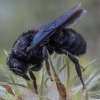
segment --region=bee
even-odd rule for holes
[[[82,77],[81,66],[79,63],[78,59],[74,57],[87,53],[86,52],[86,42],[82,35],[78,33],[74,30],[70,28],[69,27],[74,24],[75,24],[85,15],[86,11],[87,10],[81,9],[80,8],[81,4],[79,4],[68,11],[61,16],[52,21],[48,24],[41,27],[39,29],[31,30],[27,32],[22,34],[15,42],[12,48],[12,50],[9,54],[7,58],[6,62],[10,70],[16,74],[17,75],[21,76],[25,79],[28,80],[32,79],[33,81],[34,87],[37,93],[37,87],[36,78],[34,75],[33,71],[38,71],[42,68],[42,64],[44,60],[45,61],[46,67],[47,72],[50,77],[51,75],[50,68],[48,60],[48,52],[51,56],[55,51],[57,54],[63,54],[68,55],[69,59],[75,64],[76,71],[82,83],[84,89],[85,87],[84,82]],[[27,74],[28,70],[29,72],[29,76]],[[31,66],[33,67],[30,67]],[[30,78],[29,77],[30,76]]]

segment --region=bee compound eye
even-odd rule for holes
[[[18,68],[18,64],[14,63],[14,67],[17,68]]]

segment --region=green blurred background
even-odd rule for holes
[[[100,16],[100,0],[0,0],[0,64],[4,66],[6,65],[6,56],[4,52],[4,48],[7,52],[11,51],[12,46],[15,40],[24,32],[31,29],[40,27],[48,23],[52,20],[59,16],[71,8],[80,3],[82,4],[82,8],[86,9],[87,11],[87,13],[84,18],[75,25],[71,27],[73,27],[73,29],[77,30],[77,32],[81,33],[86,40],[87,42],[87,53],[83,56],[79,58],[79,59],[83,66],[86,66],[87,63],[100,56]],[[91,68],[98,67],[99,67],[99,60],[95,62]]]

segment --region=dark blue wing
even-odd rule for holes
[[[74,14],[80,10],[80,8],[81,4],[80,4],[76,6],[64,14],[58,18],[57,18],[48,24],[38,29],[39,32],[36,34],[32,42],[31,41],[30,49],[34,49],[38,46],[40,45],[47,39],[51,36],[60,28],[65,27],[70,19]]]

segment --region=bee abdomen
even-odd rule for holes
[[[87,48],[85,39],[79,34],[80,43],[75,54],[75,55],[79,55],[87,53],[86,52],[86,48]]]
[[[68,51],[72,54],[75,55],[79,56],[77,55],[85,54],[86,52],[86,42],[84,38],[78,33],[75,31],[71,29],[68,29],[66,30],[67,34],[66,38],[67,36],[66,41],[66,47],[64,42],[64,45],[67,51]]]

